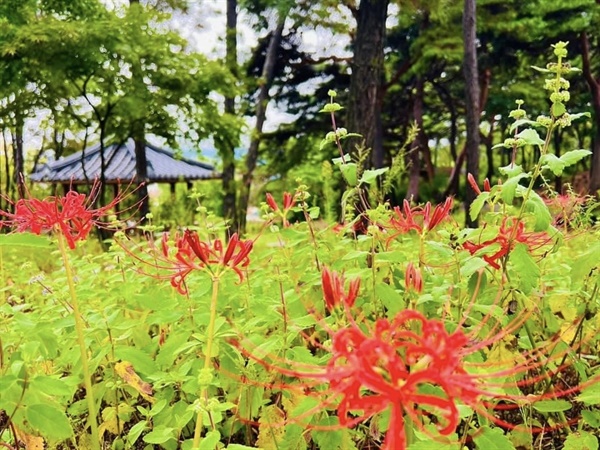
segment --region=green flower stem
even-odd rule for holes
[[[100,441],[97,420],[96,406],[94,396],[90,370],[89,368],[87,350],[84,337],[84,322],[80,311],[75,289],[73,272],[69,260],[64,237],[59,231],[56,234],[60,251],[65,269],[70,296],[70,300],[74,318],[78,344],[80,350],[80,354],[84,380],[86,391],[86,398],[88,406],[88,422],[90,426],[92,438],[91,441],[92,450],[100,450]]]
[[[214,332],[216,319],[219,285],[219,275],[213,275],[212,280],[212,292],[210,310],[210,317],[207,332],[206,350],[204,364],[204,371],[209,370],[211,365],[211,357],[214,340]],[[201,434],[202,432],[204,406],[208,403],[208,388],[205,384],[201,389],[200,394],[200,400],[201,404],[197,414],[197,418],[195,428],[192,449],[196,449],[199,448]]]

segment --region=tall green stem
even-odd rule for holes
[[[73,272],[71,268],[64,237],[60,232],[56,232],[57,239],[64,266],[68,284],[71,304],[73,311],[78,344],[80,351],[81,362],[86,392],[86,398],[88,406],[88,422],[91,428],[92,441],[91,444],[93,450],[100,450],[100,441],[97,421],[96,406],[94,398],[91,376],[88,361],[87,348],[85,344],[84,333],[84,322],[80,311],[75,289]]]
[[[212,278],[212,292],[210,308],[210,317],[207,332],[206,350],[204,364],[204,370],[207,371],[210,369],[211,361],[211,357],[214,340],[214,330],[216,321],[219,283],[219,276],[215,274]],[[200,400],[201,404],[198,410],[193,442],[192,449],[196,449],[199,448],[200,439],[202,431],[204,406],[208,403],[208,387],[206,384],[202,386],[200,393]]]

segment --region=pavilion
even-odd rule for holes
[[[54,161],[50,161],[36,167],[34,172],[30,174],[30,180],[34,182],[60,184],[66,187],[89,184],[96,179],[101,179],[101,170],[102,162],[101,147],[98,145]],[[147,174],[146,183],[169,183],[173,193],[177,182],[187,182],[188,186],[195,180],[199,180],[220,178],[220,174],[216,172],[214,166],[186,158],[178,158],[173,151],[165,149],[146,143]],[[135,144],[133,138],[124,142],[111,144],[104,147],[104,183],[108,185],[116,185],[129,182],[134,179],[136,171]]]

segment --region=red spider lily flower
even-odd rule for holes
[[[270,208],[274,211],[279,211],[279,208],[276,202],[273,197],[270,193],[267,193],[266,196],[266,201]]]
[[[330,361],[324,366],[285,362],[285,365],[273,364],[242,347],[243,353],[269,370],[300,380],[302,392],[319,396],[326,399],[310,413],[322,412],[324,407],[336,407],[340,426],[351,427],[379,413],[390,411],[389,427],[381,449],[388,450],[406,450],[405,417],[409,417],[413,425],[426,432],[423,425],[427,416],[436,425],[440,435],[448,435],[455,432],[460,423],[458,405],[465,404],[491,420],[496,421],[495,417],[487,411],[487,399],[522,402],[561,397],[580,390],[582,386],[536,395],[509,395],[497,389],[505,384],[496,380],[523,378],[517,382],[508,382],[512,386],[533,385],[545,380],[544,376],[522,378],[542,367],[548,367],[548,360],[540,357],[539,350],[523,353],[518,360],[503,364],[499,370],[487,363],[467,363],[467,357],[477,353],[477,359],[488,352],[490,347],[516,332],[528,318],[528,314],[517,316],[511,324],[493,326],[488,338],[476,339],[484,324],[466,333],[461,322],[452,333],[441,320],[427,318],[416,310],[402,310],[392,319],[378,319],[371,327],[365,323],[357,324],[351,317],[349,326],[335,331],[327,330],[331,336]],[[573,349],[568,349],[553,357],[559,360]],[[319,384],[325,384],[329,387],[324,391]],[[512,425],[498,420],[504,427]],[[567,366],[561,365],[558,372]]]
[[[284,227],[290,226],[287,219],[287,215],[290,210],[295,206],[299,198],[299,193],[296,193],[293,195],[287,192],[284,192],[283,197],[283,209],[281,210],[271,194],[269,193],[266,194],[266,203],[273,211],[278,213],[281,217],[283,222]]]
[[[471,173],[467,173],[467,179],[472,189],[479,195],[482,193],[477,183],[477,182]],[[487,177],[484,181],[483,186],[485,192],[490,192],[491,188],[490,183],[488,178]]]
[[[411,263],[410,262],[407,266],[405,274],[405,288],[407,292],[414,291],[418,293],[422,292],[423,285],[423,281],[420,270]]]
[[[175,245],[171,246],[170,236],[167,232],[162,235],[160,251],[154,247],[150,248],[156,261],[151,262],[138,256],[127,250],[136,259],[157,269],[158,273],[147,273],[148,275],[161,279],[169,279],[171,284],[180,294],[187,295],[188,291],[185,282],[186,277],[191,273],[198,270],[206,270],[214,276],[218,276],[225,270],[233,270],[238,276],[240,283],[244,278],[243,269],[249,265],[249,254],[253,247],[253,240],[241,241],[236,234],[232,235],[226,247],[219,238],[209,242],[201,240],[195,231],[185,230],[183,235],[176,233],[172,236]]]
[[[360,279],[358,278],[351,281],[350,280],[348,293],[346,293],[344,288],[345,280],[343,274],[341,275],[334,271],[330,271],[325,265],[322,270],[322,287],[325,301],[327,308],[331,311],[342,304],[345,307],[352,307],[356,300],[360,286]]]
[[[452,209],[453,203],[453,197],[448,197],[444,203],[440,205],[436,205],[432,212],[432,206],[429,201],[424,207],[417,207],[411,208],[409,201],[404,199],[403,208],[395,207],[393,211],[393,215],[389,223],[390,227],[397,231],[396,235],[392,237],[414,230],[423,235],[432,230],[444,220],[448,218]]]
[[[89,195],[70,191],[64,196],[49,196],[43,199],[37,199],[30,196],[19,200],[13,203],[14,212],[0,211],[0,215],[9,219],[2,221],[2,225],[12,227],[18,232],[28,231],[38,235],[47,231],[53,231],[63,234],[70,249],[74,249],[77,241],[85,240],[94,226],[106,227],[110,224],[99,219],[110,213],[116,205],[131,193],[116,196],[110,203],[99,208],[91,208],[99,193],[100,185],[97,181],[93,186]]]
[[[494,253],[483,255],[483,259],[491,266],[496,269],[500,268],[498,261],[509,253],[514,247],[516,243],[522,243],[528,246],[530,251],[534,251],[542,246],[547,244],[551,241],[551,237],[545,232],[526,232],[524,223],[514,218],[504,218],[500,227],[498,234],[495,238],[479,243],[475,243],[468,241],[463,244],[463,247],[473,255],[483,249],[489,247],[495,248],[500,246]]]

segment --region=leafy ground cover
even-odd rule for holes
[[[558,62],[543,69],[552,104],[550,116],[529,120],[521,101],[513,112],[515,137],[504,145],[539,152],[539,163],[528,173],[514,163],[502,169],[502,183],[469,181],[479,195],[468,215],[481,218],[478,229],[465,229],[456,218],[460,208],[451,197],[436,205],[367,206],[368,190],[386,171],[365,171],[346,157],[340,143],[351,134],[336,128],[323,141],[340,146],[339,166],[349,186],[345,198],[350,216],[361,213],[343,225],[320,222],[305,185],[279,199],[267,194],[263,208],[265,222],[253,237],[221,239],[222,229],[201,209],[199,225],[168,233],[147,225],[142,238],[118,231],[107,252],[94,251],[85,241],[92,229],[111,225],[101,221],[109,209],[94,209],[86,194],[19,200],[5,216],[5,224],[25,234],[3,235],[0,244],[3,286],[0,310],[0,446],[7,448],[45,448],[286,449],[546,449],[597,449],[600,426],[599,339],[600,231],[593,221],[594,200],[549,191],[547,180],[590,153],[575,149],[558,157],[548,153],[549,134],[579,117],[566,111],[569,66],[563,65],[565,45],[554,46]],[[334,115],[339,106],[332,101],[323,111]]]

